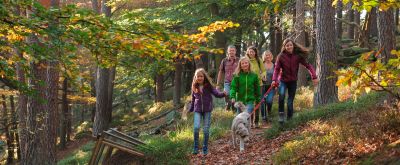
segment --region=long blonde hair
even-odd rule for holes
[[[214,88],[214,85],[211,78],[205,70],[206,69],[200,68],[196,70],[193,78],[192,85],[192,92],[197,93],[200,91],[199,88],[199,84],[197,82],[197,77],[199,73],[202,73],[204,76],[204,86],[205,88],[208,84],[211,88]]]
[[[242,71],[243,72],[241,68],[241,62],[247,60],[249,64],[249,71],[251,71],[251,66],[250,59],[247,57],[245,56],[241,58],[240,59],[236,68],[233,74],[235,75],[239,75]]]
[[[263,63],[265,62],[267,54],[271,54],[272,56],[272,58],[271,63],[273,59],[273,57],[272,52],[269,50],[265,50],[262,55],[262,59]]]

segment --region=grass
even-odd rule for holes
[[[79,165],[88,164],[91,154],[93,148],[95,144],[93,141],[90,142],[82,146],[79,150],[75,151],[65,158],[61,160],[56,164],[58,165]]]
[[[154,149],[146,153],[154,158],[155,164],[188,164],[189,162],[188,155],[190,155],[192,150],[193,142],[193,113],[190,113],[187,120],[183,120],[179,121],[175,126],[175,130],[168,132],[166,136],[145,136],[140,138],[145,140],[148,145]],[[232,112],[227,112],[222,109],[222,107],[216,107],[212,113],[212,118],[210,130],[210,142],[216,139],[220,138],[228,132],[234,115]],[[216,105],[224,105],[223,99],[215,99]],[[200,146],[202,143],[202,129],[200,135]]]
[[[318,119],[312,120],[307,123],[303,131],[296,137],[285,143],[283,146],[273,157],[274,164],[293,164],[301,162],[303,164],[353,164],[353,162],[363,157],[362,161],[358,162],[360,164],[386,164],[394,162],[400,162],[399,158],[386,157],[395,150],[400,153],[400,144],[390,145],[399,138],[400,132],[398,128],[400,124],[400,112],[392,109],[376,109],[369,105],[379,100],[375,95],[365,96],[365,102],[361,105],[354,104],[353,110],[337,114],[331,119],[326,121]],[[382,154],[381,148],[390,148],[387,146],[396,146],[391,149],[384,149],[389,150],[387,154]],[[366,101],[373,102],[367,104]],[[382,161],[377,158],[381,157]]]
[[[314,109],[310,109],[295,113],[292,119],[288,121],[281,125],[277,122],[272,123],[272,127],[265,132],[265,137],[269,139],[275,138],[275,137],[279,136],[281,132],[293,129],[300,125],[307,123],[309,121],[319,119],[329,118],[338,114],[342,112],[355,110],[359,110],[366,109],[363,107],[371,107],[375,105],[378,101],[381,96],[380,93],[375,93],[367,95],[361,97],[356,103],[351,100],[345,102],[339,103],[330,104],[325,106]]]

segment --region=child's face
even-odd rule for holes
[[[285,48],[288,53],[293,53],[293,47],[294,49],[292,41],[290,41],[286,43]]]
[[[241,69],[246,72],[248,72],[250,69],[249,61],[247,60],[242,60],[240,63]]]
[[[247,53],[249,56],[249,58],[255,58],[255,51],[253,49],[249,49],[248,48]]]
[[[204,74],[200,72],[198,72],[196,78],[196,82],[199,84],[203,84],[204,82]]]

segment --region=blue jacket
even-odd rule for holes
[[[224,93],[219,91],[215,88],[213,88],[209,85],[207,85],[203,87],[203,92],[197,92],[199,93],[192,92],[192,97],[191,106],[189,111],[191,112],[195,111],[196,112],[211,112],[213,108],[213,100],[212,95],[214,95],[216,97],[221,98],[225,96],[225,94]]]

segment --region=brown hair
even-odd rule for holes
[[[212,80],[211,78],[205,70],[206,69],[200,68],[196,70],[193,78],[192,85],[192,92],[197,93],[200,91],[199,88],[199,84],[197,82],[197,77],[199,73],[202,73],[204,76],[204,88],[207,84],[208,85],[212,88],[214,88],[214,83],[213,85]]]
[[[255,57],[257,61],[259,69],[260,68],[261,68],[260,58],[258,56],[258,52],[256,47],[254,46],[250,46],[250,48],[249,46],[247,50],[252,49],[255,53]],[[246,51],[246,55],[244,55],[250,59],[250,57],[248,53],[248,51]]]
[[[279,54],[280,56],[283,53],[287,53],[286,50],[285,46],[288,42],[292,42],[293,46],[293,54],[296,54],[302,56],[303,58],[307,58],[308,54],[309,54],[309,50],[295,42],[292,39],[288,38],[284,40],[282,46],[281,50]]]

